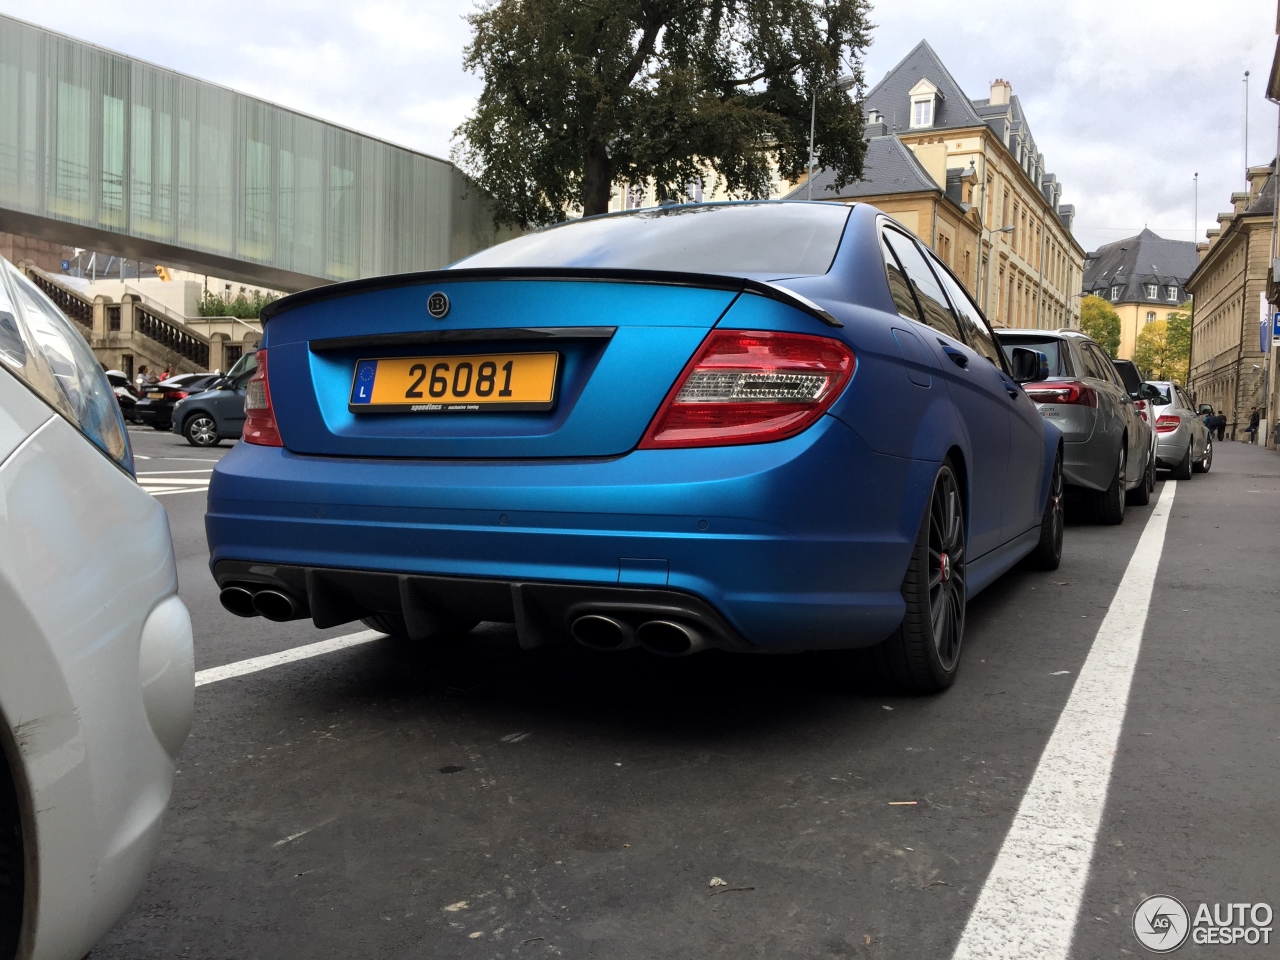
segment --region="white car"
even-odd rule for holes
[[[172,787],[175,758],[191,726],[194,685],[191,621],[178,593],[172,545],[165,512],[135,481],[132,457],[115,396],[87,344],[59,309],[8,262],[0,258],[0,958],[82,958],[128,907],[151,869]]]

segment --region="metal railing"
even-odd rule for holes
[[[40,271],[30,270],[26,274],[64,313],[91,333],[93,326],[93,303],[75,294],[47,278]]]
[[[208,342],[202,337],[186,330],[183,325],[178,324],[139,304],[134,304],[135,330],[204,369],[208,369],[210,356],[210,347]]]

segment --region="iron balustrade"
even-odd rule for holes
[[[75,295],[59,285],[52,282],[34,271],[28,271],[27,276],[58,306],[61,311],[91,333],[93,325],[93,308],[91,303]]]
[[[140,305],[134,304],[135,330],[204,369],[208,369],[210,352],[209,343],[170,321],[151,312]]]

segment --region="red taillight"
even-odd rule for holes
[[[169,395],[169,399],[176,400],[186,399],[190,393],[180,390],[172,391]]]
[[[1158,433],[1167,433],[1175,431],[1181,425],[1181,417],[1176,415],[1166,415],[1159,416],[1156,422],[1156,429]]]
[[[1097,395],[1095,390],[1087,384],[1079,381],[1067,381],[1065,382],[1045,382],[1024,385],[1024,389],[1030,399],[1037,403],[1048,404],[1065,404],[1082,405],[1097,408]]]
[[[640,444],[641,449],[713,446],[771,442],[793,436],[808,428],[830,407],[853,373],[856,357],[846,345],[832,338],[767,331],[715,330],[709,335],[668,394]]]
[[[274,415],[267,373],[267,349],[259,349],[256,356],[258,365],[256,371],[247,383],[244,408],[246,416],[242,437],[244,441],[255,444],[282,447],[283,445]]]

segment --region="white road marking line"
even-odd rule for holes
[[[137,473],[137,477],[150,476],[167,476],[172,474],[199,473],[212,472],[213,468],[190,468],[183,469],[152,471],[141,471]]]
[[[953,960],[1049,960],[1068,956],[1106,801],[1117,743],[1122,727],[1177,485],[1166,480],[1064,709],[1049,740],[956,949]]]
[[[149,485],[166,486],[184,485],[185,486],[208,486],[210,482],[209,478],[175,477],[163,476],[165,477],[149,478],[145,479],[139,478],[139,484],[145,486]]]
[[[242,676],[300,660],[322,655],[383,638],[384,634],[373,629],[313,643],[200,671],[195,674],[195,686],[198,687],[228,679]]]
[[[144,488],[151,496],[158,496],[182,493],[199,492],[207,492],[208,486],[195,488],[190,487],[178,488],[162,488],[150,489]]]

